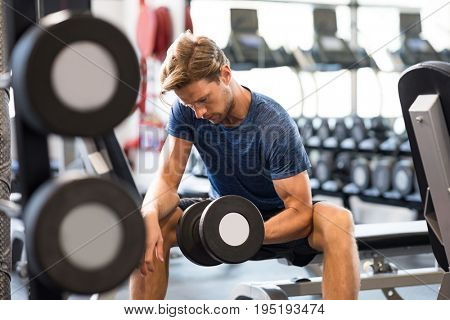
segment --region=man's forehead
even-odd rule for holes
[[[187,103],[187,104],[195,102],[205,96],[209,94],[210,90],[209,85],[210,87],[210,83],[201,81],[198,82],[194,83],[180,89],[176,89],[175,92],[182,102]]]

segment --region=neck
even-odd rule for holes
[[[232,80],[231,85],[230,83],[233,99],[232,104],[227,116],[222,123],[226,126],[235,126],[241,123],[245,118],[247,116],[251,101],[251,93],[243,87],[233,79]]]

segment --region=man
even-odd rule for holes
[[[353,233],[353,223],[350,211],[324,202],[313,204],[307,170],[310,164],[295,124],[284,109],[273,100],[242,86],[233,78],[228,59],[212,40],[205,37],[195,37],[188,31],[179,37],[170,48],[162,68],[161,76],[162,94],[173,90],[179,98],[172,108],[168,125],[168,137],[157,177],[147,193],[142,209],[147,229],[147,247],[143,264],[131,275],[130,290],[132,299],[164,299],[167,290],[169,249],[177,244],[176,225],[184,210],[197,199],[179,199],[177,190],[193,144],[198,149],[207,168],[213,198],[230,194],[240,195],[250,200],[260,209],[265,221],[264,246],[252,260],[258,260],[285,257],[300,267],[310,262],[317,252],[324,252],[323,295],[324,299],[356,299],[359,291],[359,259]]]

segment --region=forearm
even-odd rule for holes
[[[144,216],[150,214],[157,214],[160,221],[170,213],[178,206],[180,199],[177,193],[177,185],[173,183],[167,181],[161,177],[157,177],[154,183],[152,183],[147,192],[144,199],[141,211]]]
[[[288,242],[298,239],[307,237],[310,233],[312,229],[312,207],[304,206],[301,208],[287,208],[265,222],[265,231],[264,244],[272,244]]]

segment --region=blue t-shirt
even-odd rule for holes
[[[206,166],[209,180],[212,187],[211,196],[215,198],[226,195],[238,195],[246,198],[254,203],[260,210],[267,211],[283,208],[283,203],[274,188],[272,180],[290,177],[309,169],[311,165],[301,140],[297,126],[285,109],[272,99],[259,93],[252,92],[250,106],[246,118],[237,126],[228,128],[221,124],[213,124],[204,119],[196,119],[194,111],[177,101],[172,108],[167,128],[168,133],[173,136],[193,142]]]

